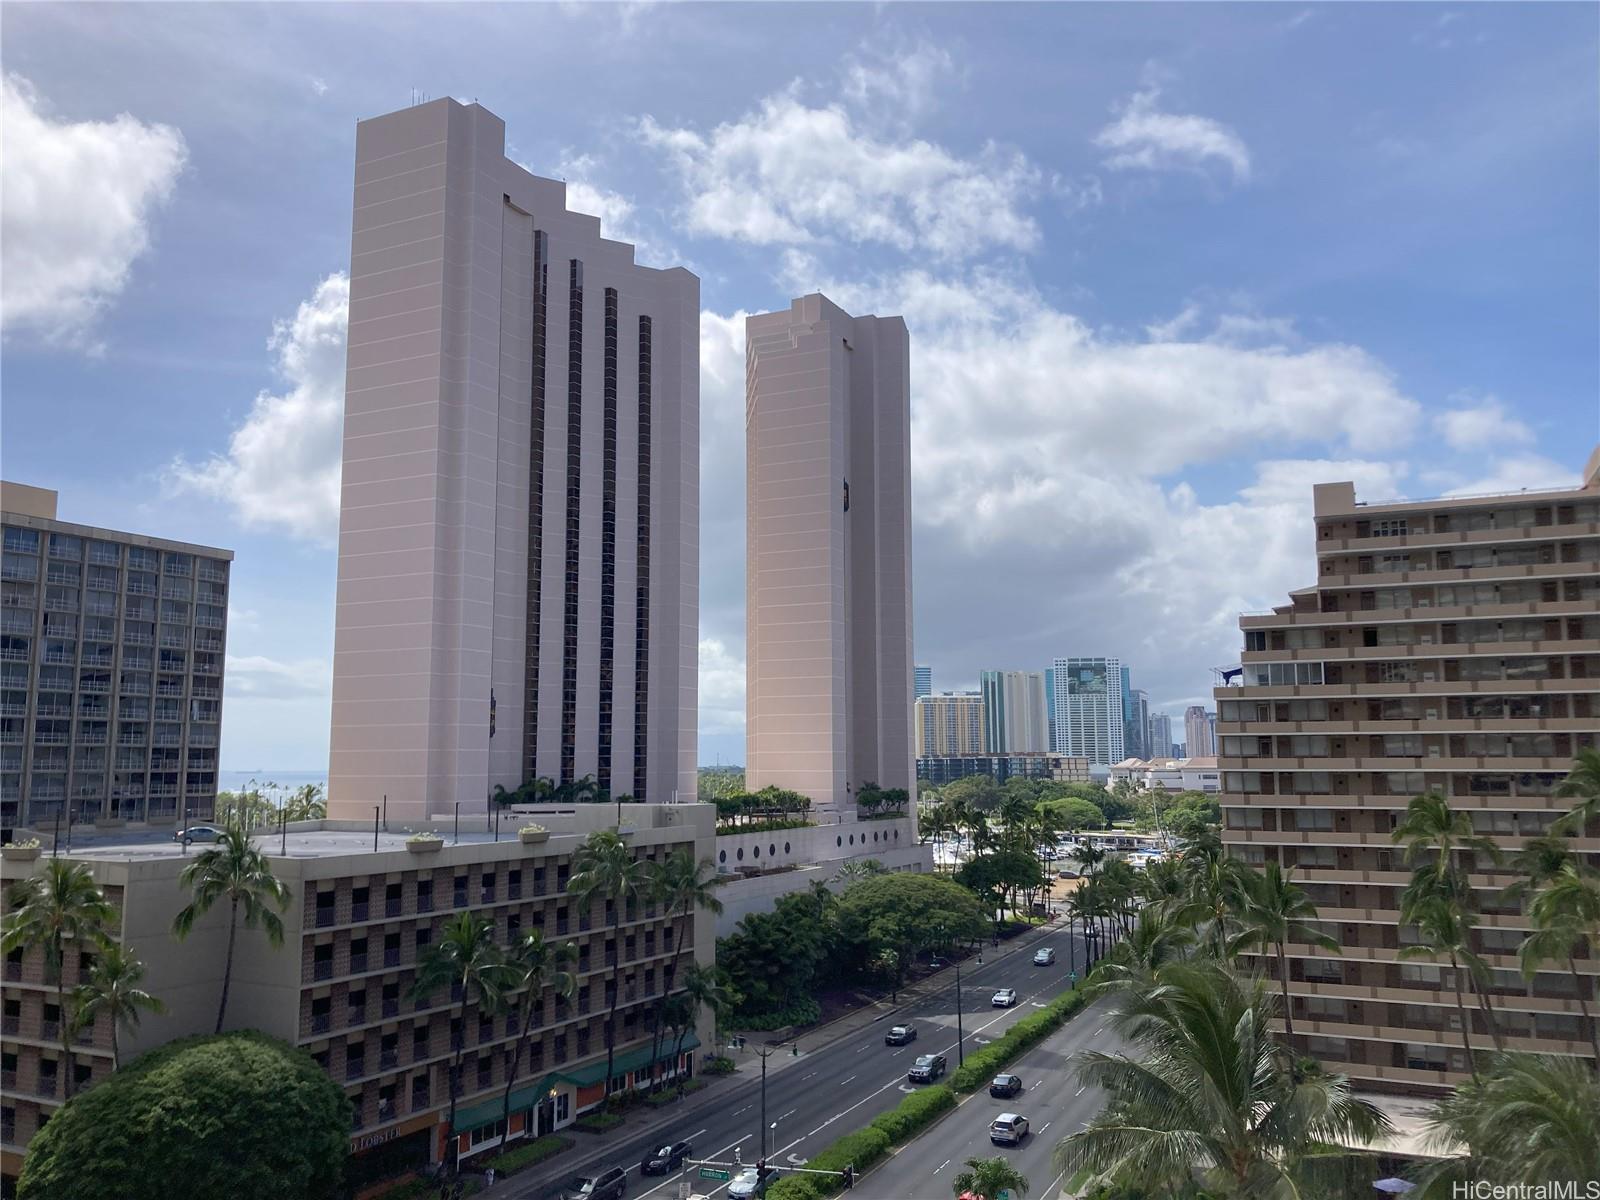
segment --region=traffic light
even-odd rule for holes
[[[760,1158],[756,1165],[758,1173],[763,1173],[766,1169],[766,1162],[765,1158]]]
[[[853,1164],[847,1164],[842,1173],[842,1181],[843,1187],[847,1190],[852,1189],[855,1181],[855,1169]]]

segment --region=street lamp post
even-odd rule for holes
[[[760,1109],[761,1132],[760,1137],[760,1159],[765,1160],[767,1153],[768,1129],[766,1083],[767,1059],[778,1050],[769,1043],[765,1048],[758,1048],[755,1052],[761,1060],[761,1086]]]
[[[958,1027],[958,1067],[964,1066],[964,1038],[962,1000],[961,967],[961,959],[959,955],[955,956],[956,979],[956,1011]]]

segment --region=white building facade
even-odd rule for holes
[[[695,797],[698,591],[698,278],[683,269],[656,270],[634,264],[632,246],[604,239],[598,219],[567,210],[564,183],[533,176],[506,158],[504,123],[486,109],[445,99],[361,122],[357,134],[330,767],[330,816],[367,817],[386,798],[391,821],[483,806],[496,784],[510,789],[535,776],[566,783],[589,775],[607,792],[661,803]]]
[[[980,683],[984,712],[986,750],[992,753],[1043,753],[1050,749],[1049,722],[1050,716],[1046,708],[1044,674],[1040,672],[990,670],[981,672]]]
[[[1114,657],[1073,657],[1054,659],[1052,666],[1052,722],[1055,750],[1064,755],[1086,758],[1093,764],[1107,765],[1120,762],[1125,758],[1124,727],[1124,704],[1120,661]]]

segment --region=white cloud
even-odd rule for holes
[[[590,154],[569,155],[563,157],[558,169],[559,174],[566,182],[566,203],[569,210],[601,218],[603,235],[611,239],[637,242],[638,236],[632,230],[636,207],[629,199],[619,193],[596,185],[590,181],[597,171],[599,162]]]
[[[232,434],[227,452],[198,465],[177,459],[167,474],[174,490],[195,492],[228,503],[247,527],[281,530],[297,537],[331,544],[337,535],[349,282],[343,272],[326,277],[290,319],[277,321],[268,344],[278,355],[277,370],[289,386],[280,394],[259,392],[246,419]]]
[[[699,675],[699,733],[704,734],[740,733],[744,727],[746,674],[743,657],[731,651],[720,641],[713,638],[701,638],[698,649]]]
[[[1251,171],[1250,152],[1242,139],[1233,129],[1214,119],[1198,115],[1161,112],[1158,106],[1160,89],[1152,83],[1133,95],[1115,119],[1095,136],[1095,145],[1112,152],[1105,160],[1107,168],[1152,170],[1203,169],[1214,161],[1228,168],[1236,184],[1248,181]]]
[[[1560,463],[1533,453],[1512,454],[1492,460],[1487,470],[1448,489],[1445,495],[1478,495],[1577,487],[1581,482],[1572,463]]]
[[[291,700],[309,697],[326,699],[331,693],[331,664],[325,659],[280,660],[260,655],[230,656],[226,660],[226,699],[232,700],[235,696],[263,700]]]
[[[955,63],[948,51],[929,42],[921,42],[914,46],[901,46],[890,52],[874,53],[864,50],[849,62],[841,87],[842,95],[858,108],[905,117],[917,116],[935,106],[941,88],[958,76]]]
[[[0,126],[3,130],[3,180],[0,189],[0,318],[7,336],[30,332],[49,342],[69,344],[85,341],[97,316],[126,288],[133,263],[148,251],[153,210],[168,199],[186,160],[186,145],[180,131],[164,124],[147,124],[125,113],[109,121],[73,121],[52,117],[48,105],[25,78],[7,74],[0,86]]]
[[[1434,418],[1435,428],[1451,448],[1460,451],[1531,444],[1534,439],[1533,431],[1521,421],[1511,416],[1495,397],[1486,397],[1477,403],[1439,413]]]
[[[944,259],[961,259],[993,249],[1031,250],[1038,244],[1039,228],[1022,206],[1044,190],[1048,180],[1024,156],[991,143],[975,158],[965,158],[926,140],[881,137],[861,128],[848,108],[835,104],[812,108],[797,97],[798,87],[764,100],[759,109],[707,132],[663,126],[647,115],[637,126],[642,143],[668,156],[686,192],[685,222],[696,233],[765,245],[801,246],[834,240],[883,244],[905,252],[919,251]]]

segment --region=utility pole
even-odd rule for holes
[[[956,979],[956,1011],[958,1026],[958,1068],[964,1065],[964,1038],[962,1004],[961,965],[961,959],[959,955],[955,956]]]

